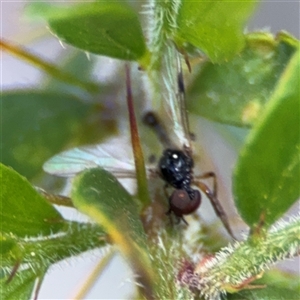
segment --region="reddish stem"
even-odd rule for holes
[[[146,177],[146,172],[143,153],[141,147],[137,124],[135,116],[133,99],[132,94],[131,85],[130,72],[129,67],[126,63],[125,67],[126,73],[126,83],[127,99],[127,103],[129,115],[130,127],[131,135],[131,139],[133,150],[135,164],[137,176],[138,192],[138,196],[141,202],[146,206],[150,204],[150,198],[149,198],[147,182]]]

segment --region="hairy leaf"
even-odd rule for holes
[[[5,247],[5,251],[3,251],[2,256],[1,267],[6,269],[11,268],[18,262],[22,265],[22,269],[30,263],[31,269],[34,273],[38,273],[40,268],[47,268],[52,264],[56,263],[62,260],[95,248],[102,247],[107,245],[107,234],[96,224],[90,224],[65,221],[59,232],[45,236],[31,237],[24,238],[17,236],[10,237],[8,233],[4,233],[1,240],[1,246]]]
[[[35,283],[35,282],[37,275],[30,269],[26,269],[28,270],[24,270],[16,275],[15,276],[12,281],[8,283],[6,282],[6,278],[1,279],[0,284],[0,298],[4,300],[17,299],[30,299]]]

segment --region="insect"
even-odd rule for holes
[[[165,189],[165,192],[169,201],[169,209],[167,213],[168,215],[172,212],[177,216],[179,220],[181,219],[187,224],[183,216],[193,213],[201,204],[201,195],[199,191],[192,188],[191,185],[193,177],[192,176],[192,172],[194,164],[193,160],[190,155],[181,150],[176,149],[171,146],[164,150],[158,164],[159,174],[166,183],[166,189],[169,184],[176,189],[169,198]],[[169,141],[167,143],[167,135],[162,125],[159,121],[156,115],[152,112],[147,112],[144,117],[144,121],[148,126],[152,127],[159,137],[162,140],[166,143],[171,145]]]
[[[183,216],[190,214],[197,210],[201,203],[201,192],[193,187],[195,186],[205,193],[210,200],[215,211],[223,223],[229,234],[233,236],[225,213],[216,196],[217,187],[215,174],[211,171],[200,176],[195,176],[193,172],[194,162],[192,157],[191,142],[191,135],[189,129],[184,96],[184,85],[182,75],[181,65],[178,59],[178,68],[175,97],[176,101],[175,106],[171,108],[175,131],[182,146],[181,148],[174,145],[168,135],[155,113],[151,111],[145,114],[144,118],[144,122],[154,130],[163,144],[165,148],[158,164],[158,168],[153,166],[147,166],[147,176],[150,177],[158,173],[162,179],[166,182],[165,192],[169,201],[169,209],[167,214],[173,213],[179,219],[187,223]],[[106,143],[90,146],[74,148],[61,153],[51,158],[45,163],[43,167],[46,172],[52,174],[65,177],[72,177],[83,170],[99,166],[114,174],[117,178],[135,178],[135,170],[133,158],[123,159],[128,156],[128,152],[122,153],[120,147],[115,152],[116,146],[121,140],[113,139]],[[214,181],[214,187],[212,192],[200,179],[210,178],[211,176]],[[167,186],[171,186],[175,189],[170,196],[167,193]]]
[[[171,143],[163,126],[153,112],[148,112],[144,117],[144,122],[154,130],[163,144],[168,145],[166,149],[163,152],[158,164],[159,173],[162,179],[166,182],[165,191],[167,186],[169,185],[176,189],[169,197],[166,192],[165,192],[169,202],[169,209],[166,214],[174,213],[175,216],[187,224],[184,215],[188,215],[196,211],[199,207],[201,203],[201,193],[192,187],[195,186],[199,188],[209,199],[216,213],[223,223],[225,228],[232,237],[233,235],[225,213],[217,198],[217,187],[216,176],[214,172],[207,172],[199,176],[195,176],[193,172],[194,162],[192,156],[191,148],[185,144],[183,149],[179,149]],[[202,179],[206,179],[208,178],[214,178],[213,191],[210,190],[207,185],[200,181]]]
[[[192,156],[191,138],[192,134],[190,133],[189,126],[188,117],[185,105],[185,92],[181,62],[178,55],[176,56],[177,62],[177,88],[169,90],[177,90],[174,96],[175,100],[171,109],[171,119],[174,123],[169,127],[177,129],[176,134],[182,145],[181,149],[175,146],[170,139],[163,125],[153,112],[146,113],[144,117],[144,122],[155,131],[159,139],[165,148],[158,164],[159,173],[162,179],[166,182],[165,191],[167,197],[169,201],[169,209],[166,214],[173,213],[179,219],[187,223],[183,216],[195,212],[201,204],[201,193],[192,187],[195,186],[201,190],[209,199],[217,215],[221,220],[224,226],[230,235],[234,237],[225,213],[217,198],[217,184],[215,172],[208,172],[196,177],[193,172],[194,164]],[[208,178],[213,178],[213,191],[210,190],[207,185],[199,180]],[[167,195],[166,188],[169,185],[175,189],[171,195]]]

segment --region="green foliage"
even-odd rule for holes
[[[266,273],[262,278],[257,281],[257,285],[258,284],[266,287],[254,290],[247,290],[234,294],[228,295],[228,300],[275,300],[273,299],[284,300],[288,299],[291,300],[295,300],[299,299],[300,287],[299,276],[291,274],[286,272],[275,270],[271,270]]]
[[[178,29],[176,30],[175,39],[180,44],[187,42],[202,50],[210,59],[214,63],[230,59],[243,48],[245,39],[242,30],[245,23],[256,5],[256,1],[228,1],[201,0],[197,1],[182,1],[178,11],[177,22]]]
[[[0,238],[1,258],[1,269],[3,276],[0,281],[1,299],[27,299],[32,292],[36,278],[43,277],[50,265],[63,259],[70,257],[87,250],[106,245],[106,236],[102,229],[97,226],[89,224],[70,222],[63,219],[59,212],[38,193],[25,178],[21,176],[13,170],[0,164],[1,184],[2,187],[0,200],[1,214],[1,234]],[[12,278],[11,282],[7,283],[7,280],[16,270],[17,272]],[[23,267],[18,271],[20,265]]]
[[[139,220],[138,210],[136,204],[133,199],[112,174],[100,168],[93,168],[81,173],[75,177],[71,195],[75,206],[81,211],[92,217],[98,223],[108,229],[111,233],[115,232],[118,236],[114,239],[118,240],[120,234],[122,231],[122,236],[126,236],[128,232],[130,241],[124,241],[127,243],[135,243],[138,248],[144,248],[146,247],[142,224]]]
[[[246,44],[242,52],[235,55],[230,61],[219,64],[215,64],[210,61],[204,63],[188,91],[188,107],[192,112],[213,120],[227,124],[239,126],[246,126],[253,125],[262,113],[280,78],[291,58],[298,47],[296,39],[285,33],[281,33],[275,39],[270,33],[250,33],[246,37]]]
[[[228,292],[237,292],[243,287],[250,287],[250,283],[256,279],[261,278],[266,266],[272,264],[273,258],[282,256],[291,257],[297,253],[300,242],[299,230],[300,222],[300,218],[290,219],[290,224],[282,223],[280,227],[274,227],[263,237],[253,242],[251,238],[243,242],[238,242],[222,249],[217,253],[215,257],[208,258],[208,263],[205,262],[196,268],[194,275],[198,279],[192,278],[191,283],[198,282],[198,288],[201,294],[206,296],[209,299],[216,299],[221,294]],[[295,288],[291,288],[291,293],[295,292]]]
[[[234,176],[234,191],[236,204],[241,215],[248,225],[253,226],[258,223],[262,215],[265,223],[269,225],[273,223],[286,212],[289,207],[296,201],[300,193],[299,187],[300,177],[300,118],[299,101],[300,97],[299,88],[299,73],[300,69],[299,52],[296,52],[284,73],[280,82],[266,107],[265,111],[249,136],[245,145],[240,154],[240,158],[237,164]]]
[[[94,168],[83,172],[75,177],[71,196],[77,208],[89,216],[100,225],[108,232],[112,240],[118,247],[122,253],[132,266],[137,274],[142,277],[143,283],[147,288],[151,283],[153,274],[150,265],[146,242],[146,238],[141,221],[140,222],[137,206],[133,199],[113,175],[106,171],[100,168]]]
[[[75,256],[85,251],[104,246],[108,244],[106,233],[98,226],[94,224],[87,224],[67,221],[63,220],[61,223],[61,230],[55,234],[50,234],[44,237],[40,235],[30,236],[30,238],[26,237],[10,236],[7,234],[3,234],[1,241],[7,250],[3,253],[1,266],[7,275],[10,269],[19,261],[27,270],[29,266],[32,272],[38,274],[40,269],[46,270],[50,265],[69,257]],[[10,244],[8,248],[8,243]]]
[[[176,54],[179,50],[186,59],[192,47],[195,53],[204,53],[207,57],[196,57],[201,62],[198,68],[191,62],[193,74],[184,74],[190,84],[188,96],[189,110],[196,114],[230,125],[253,127],[240,153],[233,178],[235,202],[239,213],[252,229],[261,220],[255,235],[216,252],[227,241],[217,237],[218,233],[204,238],[197,218],[184,231],[184,226],[169,227],[161,183],[151,188],[152,203],[141,211],[141,202],[127,192],[114,176],[101,168],[88,169],[77,175],[72,182],[71,198],[68,203],[91,218],[95,223],[72,222],[65,220],[55,208],[41,195],[19,173],[36,182],[44,161],[66,148],[96,142],[114,133],[116,120],[122,132],[128,133],[123,125],[128,114],[118,96],[123,89],[119,69],[113,84],[95,85],[91,76],[96,60],[95,56],[87,63],[83,54],[77,54],[61,67],[50,64],[18,47],[4,48],[43,69],[49,75],[44,78],[43,91],[17,90],[3,93],[1,99],[1,161],[15,169],[1,165],[1,265],[0,287],[2,299],[28,299],[32,293],[36,278],[40,284],[49,267],[65,258],[80,254],[88,250],[114,244],[123,255],[137,275],[135,279],[140,286],[137,298],[191,299],[200,295],[207,299],[219,298],[221,294],[228,299],[243,299],[224,293],[234,293],[246,299],[271,299],[275,295],[288,295],[292,300],[299,288],[291,285],[281,276],[276,278],[281,282],[276,284],[271,276],[262,279],[262,283],[275,288],[240,292],[275,262],[292,257],[299,252],[299,218],[293,218],[277,227],[268,228],[299,198],[300,165],[299,160],[300,141],[299,90],[299,42],[287,33],[281,33],[275,38],[270,34],[260,32],[243,35],[243,27],[255,5],[255,1],[152,1],[146,10],[149,23],[140,23],[137,12],[123,1],[101,1],[93,3],[55,5],[43,3],[28,4],[27,15],[45,20],[59,39],[87,52],[139,63],[149,81],[143,86],[140,81],[141,73],[133,75],[133,90],[138,96],[140,109],[145,95],[152,106],[157,108],[172,131],[178,133],[177,121],[182,112],[182,107],[176,107],[178,76]],[[218,125],[239,145],[243,144],[248,131],[237,128]],[[141,125],[142,142],[148,146],[148,136]],[[171,110],[171,117],[161,107],[176,108],[177,115]],[[188,231],[196,227],[195,238]]]
[[[37,278],[42,279],[48,269],[51,265],[60,261],[66,258],[73,257],[88,250],[105,246],[108,244],[107,240],[107,236],[99,226],[92,224],[70,222],[63,220],[60,224],[62,227],[60,231],[55,234],[48,235],[44,237],[40,236],[30,236],[23,238],[6,234],[1,235],[1,249],[6,249],[1,254],[1,269],[4,275],[0,282],[1,299],[28,299],[28,294],[31,294]],[[15,267],[17,266],[16,272],[8,284],[7,280]],[[20,264],[20,268],[17,267]]]
[[[21,272],[20,272],[12,282],[8,283],[2,279],[1,278],[0,284],[1,293],[0,291],[1,299],[29,299],[32,293],[35,284],[36,276],[31,270],[25,270]],[[43,275],[44,272],[40,272],[39,275]]]
[[[30,12],[32,15],[42,17],[47,20],[52,31],[62,40],[76,47],[89,52],[121,59],[130,60],[139,60],[146,52],[146,47],[140,24],[137,15],[135,11],[123,1],[115,2],[106,1],[104,2],[88,3],[69,6],[54,6],[43,3],[36,3],[31,5]]]
[[[101,119],[99,115],[103,109],[100,105],[96,106],[86,103],[81,102],[77,97],[67,94],[59,92],[51,92],[28,90],[21,91],[12,91],[7,93],[3,93],[0,101],[2,114],[1,124],[2,128],[1,135],[2,140],[1,149],[3,163],[12,167],[19,172],[31,179],[41,173],[43,163],[54,154],[72,145],[76,145],[98,140],[110,131],[113,132],[114,128],[113,122],[107,122]],[[97,118],[93,118],[96,111],[98,114]],[[99,123],[103,126],[99,131]]]
[[[1,184],[2,188],[1,193],[1,232],[7,234],[12,234],[21,237],[43,235],[47,235],[60,231],[63,225],[63,220],[60,214],[47,202],[35,190],[26,179],[13,170],[1,164],[0,166]]]
[[[299,291],[293,291],[289,289],[283,288],[278,288],[276,285],[272,286],[268,285],[266,288],[262,288],[258,290],[252,291],[243,291],[237,294],[233,294],[227,299],[230,300],[275,300],[273,299],[280,300],[287,300],[285,299],[294,300],[298,300],[299,298]]]

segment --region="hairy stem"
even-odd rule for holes
[[[206,299],[219,299],[220,295],[229,292],[235,292],[249,287],[249,283],[258,278],[271,266],[279,261],[293,257],[299,254],[300,250],[300,216],[291,218],[288,222],[282,222],[271,228],[261,240],[255,240],[255,244],[251,238],[243,242],[238,242],[231,246],[224,248],[213,257],[201,261],[195,269],[193,279],[193,284]]]

